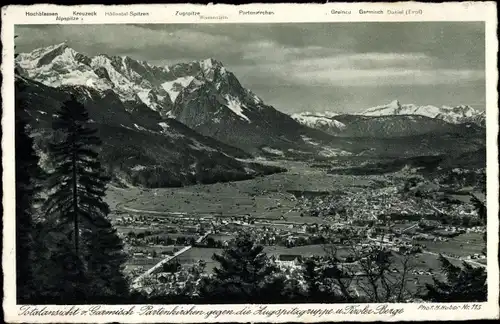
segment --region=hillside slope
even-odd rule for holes
[[[75,95],[87,108],[103,142],[101,154],[105,167],[116,180],[137,185],[152,187],[171,186],[179,186],[188,184],[247,179],[264,174],[283,171],[283,169],[239,160],[251,158],[252,156],[240,149],[233,147],[197,133],[184,125],[174,120],[162,120],[160,116],[142,105],[125,107],[122,101],[112,92],[101,94],[91,89],[81,86],[67,86],[57,89],[20,77],[16,81],[17,95],[22,103],[22,108],[26,110],[31,118],[30,122],[31,130],[42,157],[47,153],[47,144],[54,136],[51,125],[54,113],[71,94]],[[45,167],[51,167],[47,160],[42,159],[48,163]]]

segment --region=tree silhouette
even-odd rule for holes
[[[45,205],[47,215],[52,216],[59,220],[58,224],[60,228],[69,227],[72,239],[74,255],[79,259],[74,262],[75,267],[84,267],[83,271],[87,281],[86,296],[102,303],[104,298],[123,296],[128,294],[128,284],[122,272],[127,257],[123,252],[123,242],[108,219],[109,207],[103,200],[109,178],[105,175],[96,151],[101,142],[96,135],[97,130],[90,128],[89,117],[85,108],[73,95],[68,101],[64,102],[53,123],[54,131],[59,132],[62,139],[50,145],[50,154],[56,169],[51,173],[49,182],[50,194]],[[83,246],[79,245],[82,239]]]
[[[219,263],[219,267],[214,269],[215,276],[203,284],[201,289],[201,296],[208,300],[230,302],[257,302],[259,298],[262,298],[261,292],[265,290],[266,285],[273,284],[269,280],[270,277],[276,270],[263,250],[263,246],[255,244],[249,233],[243,232],[236,237],[232,244],[225,248],[221,254],[214,254],[213,259]]]
[[[16,82],[15,87],[15,177],[16,199],[16,278],[17,298],[19,302],[25,302],[29,300],[37,294],[37,287],[34,267],[36,255],[34,254],[35,244],[33,237],[33,216],[36,210],[35,207],[40,201],[39,196],[41,189],[40,183],[43,181],[43,172],[39,166],[39,158],[34,149],[34,141],[29,135],[29,125],[27,121],[29,117],[26,112],[27,104],[23,98],[23,93],[26,89],[25,83],[20,82]],[[19,70],[15,68],[15,75],[19,77]]]
[[[89,298],[94,302],[106,302],[106,298],[114,297],[127,298],[129,291],[128,283],[123,273],[127,256],[123,251],[123,243],[118,235],[116,230],[106,218],[104,224],[93,230],[86,230],[83,236],[86,247],[85,257],[87,266],[87,276],[89,280],[88,291]]]
[[[434,283],[426,285],[428,291],[424,297],[425,300],[444,302],[463,302],[486,301],[487,293],[487,286],[486,282],[487,274],[484,268],[472,266],[466,262],[462,262],[462,267],[456,266],[443,256],[438,257],[441,262],[443,271],[446,277],[444,281],[433,277]],[[486,227],[487,221],[487,206],[483,200],[475,195],[471,195],[471,200],[477,211],[481,223]],[[486,231],[482,238],[486,245]],[[486,256],[486,246],[482,251]]]
[[[439,258],[442,264],[442,270],[446,277],[444,281],[434,277],[434,283],[426,285],[428,291],[423,298],[430,301],[437,302],[477,302],[486,301],[487,296],[486,273],[484,269],[480,267],[474,267],[463,261],[463,267],[453,265],[448,259],[441,255]]]
[[[38,165],[39,159],[34,150],[33,146],[34,142],[28,135],[28,124],[24,116],[23,103],[19,92],[23,91],[23,84],[17,84],[16,89],[15,122],[15,156],[16,160],[15,164],[16,194],[16,252],[17,296],[19,300],[26,300],[34,290],[32,267],[34,260],[33,250],[34,248],[33,236],[32,238],[34,205],[40,190],[39,183],[42,173]]]
[[[76,255],[80,255],[80,222],[89,227],[94,228],[107,225],[103,220],[109,212],[109,207],[103,200],[108,179],[104,174],[97,153],[92,149],[102,143],[96,135],[96,130],[89,127],[89,119],[88,114],[84,106],[78,102],[74,96],[64,103],[53,123],[54,131],[61,133],[63,140],[50,145],[50,154],[56,168],[51,175],[49,185],[51,192],[46,205],[46,213],[59,216],[61,226],[72,222],[74,251]]]

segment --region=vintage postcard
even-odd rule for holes
[[[495,2],[441,3],[374,3],[207,5],[58,6],[54,5],[10,6],[2,7],[3,259],[5,321],[12,323],[138,323],[380,321],[494,319],[499,317],[498,216],[498,170],[497,19]]]

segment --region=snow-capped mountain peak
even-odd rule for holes
[[[437,118],[453,124],[468,122],[472,119],[485,114],[467,105],[461,105],[452,107],[448,106],[437,107],[432,105],[420,106],[413,104],[401,104],[397,99],[388,104],[370,108],[360,113],[360,115],[369,116],[409,115],[419,115],[431,118]]]
[[[215,81],[214,80],[216,73],[223,75],[227,72],[222,63],[219,61],[212,58],[208,58],[195,63],[200,65],[200,67],[203,75],[209,82]]]
[[[199,61],[199,63],[204,70],[207,69],[213,69],[219,67],[219,68],[223,66],[222,62],[219,61],[213,58],[206,58],[206,59]]]
[[[390,104],[377,106],[368,109],[361,113],[362,115],[373,116],[391,115],[395,114],[399,114],[399,111],[400,113],[402,107],[399,101],[400,100],[394,100],[389,103]]]
[[[346,125],[334,119],[333,117],[338,115],[337,113],[329,112],[318,113],[306,112],[301,113],[296,113],[291,115],[292,118],[301,124],[305,125],[312,128],[324,130],[327,129],[332,129],[343,130],[346,126]]]
[[[207,111],[206,114],[217,114],[213,118],[219,120],[225,116],[231,120],[239,120],[244,122],[251,123],[251,119],[247,111],[260,111],[266,107],[261,98],[242,86],[234,75],[219,60],[212,58],[166,66],[155,66],[143,61],[134,59],[128,56],[111,56],[104,53],[89,57],[72,49],[65,43],[55,45],[38,49],[26,54],[21,54],[17,59],[17,63],[22,71],[23,75],[52,87],[69,86],[91,88],[104,95],[110,91],[114,92],[122,101],[134,104],[143,104],[165,117],[178,116],[183,108],[181,102],[202,96],[207,102],[199,103],[197,107],[202,107],[209,103],[221,106],[213,111]],[[197,113],[203,113],[198,109]]]
[[[64,42],[62,43],[42,48],[35,49],[30,53],[22,53],[18,56],[16,60],[18,65],[24,69],[28,69],[39,68],[47,64],[51,63],[52,60],[59,56],[65,56],[62,58],[67,60],[72,58],[76,52],[69,48],[67,44]]]
[[[401,105],[399,101],[400,100],[395,99],[397,100],[393,100],[390,104],[389,102],[389,106],[395,109],[397,109],[401,107]]]
[[[117,94],[122,101],[129,101],[145,104],[154,110],[169,109],[173,102],[161,84],[168,80],[172,80],[176,78],[162,68],[150,65],[143,61],[138,61],[128,56],[110,56],[106,54],[99,54],[93,57],[89,57],[74,50],[65,43],[40,48],[28,53],[21,54],[15,59],[23,74],[32,79],[53,87],[66,86],[84,86],[95,89],[102,93],[111,90]]]

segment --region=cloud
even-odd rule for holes
[[[319,71],[334,69],[371,69],[392,67],[393,68],[428,68],[433,66],[433,59],[422,53],[350,53],[324,57],[301,59],[293,60],[286,63],[292,65],[293,69],[321,70]]]
[[[344,51],[342,50],[315,45],[316,46],[309,46],[299,47],[283,45],[273,41],[264,40],[245,44],[243,49],[242,60],[251,60],[257,62],[281,62],[285,60],[294,60],[299,58],[318,57],[327,56]]]
[[[431,86],[460,84],[466,82],[472,82],[479,81],[484,79],[484,71],[474,70],[450,70],[446,69],[430,70],[390,69],[367,69],[363,70],[351,69],[335,69],[337,70],[314,71],[310,72],[306,71],[298,71],[292,74],[292,78],[295,82],[302,83],[307,83],[311,85],[328,85],[340,87],[344,86],[353,87],[365,87],[370,86],[374,87],[391,85],[396,86],[405,85],[409,86],[426,85]],[[287,75],[288,79],[291,76]]]
[[[240,66],[237,71],[243,75],[256,78],[272,80],[279,84],[286,82],[306,87],[314,85],[318,86],[357,87],[377,87],[383,85],[437,85],[479,81],[484,80],[484,71],[473,69],[452,69],[440,67],[441,61],[422,52],[408,53],[382,53],[378,52],[358,53],[341,53],[328,56],[314,55],[314,53],[323,53],[328,50],[322,47],[306,48],[283,47],[274,43],[261,43],[259,47],[255,46],[253,51],[245,58],[261,58],[265,63],[257,65]]]

